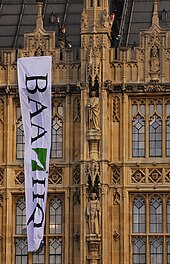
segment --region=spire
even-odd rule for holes
[[[36,25],[37,30],[39,28],[43,28],[43,23],[42,14],[42,10],[43,0],[36,0],[38,7],[38,14],[36,24]]]
[[[154,7],[152,19],[152,26],[157,25],[159,25],[158,8],[158,0],[154,0]]]

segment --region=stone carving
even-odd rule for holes
[[[113,122],[119,122],[120,118],[120,98],[118,96],[114,96],[113,99]]]
[[[88,129],[91,130],[91,129],[100,130],[100,112],[99,103],[99,99],[100,98],[96,97],[96,91],[91,91],[91,97],[89,99],[88,106],[87,104],[88,114]]]
[[[141,169],[136,169],[132,170],[132,172],[131,179],[132,183],[145,183],[146,182],[145,171]]]
[[[4,169],[0,167],[0,185],[3,186],[4,184]]]
[[[165,172],[165,181],[166,183],[170,183],[170,170],[168,169],[166,169]]]
[[[115,184],[120,184],[120,168],[119,168],[116,166],[114,166],[112,170],[112,182]]]
[[[88,222],[89,232],[90,234],[94,234],[99,235],[100,233],[101,214],[101,208],[100,203],[97,197],[97,194],[95,193],[91,193],[89,203],[88,201],[87,210]]]
[[[150,169],[149,172],[148,179],[149,183],[162,183],[163,178],[162,177],[162,169]]]
[[[109,22],[107,10],[105,9],[104,9],[101,16],[101,23],[103,28],[107,28],[109,23],[107,22]]]
[[[117,189],[118,188],[114,188],[113,191],[113,204],[115,205],[119,205],[120,203],[120,194]]]
[[[73,170],[73,184],[77,184],[76,185],[80,183],[80,167],[78,164]]]
[[[159,50],[157,46],[153,46],[150,51],[150,73],[152,77],[152,74],[156,74],[155,78],[156,76],[158,79],[158,76],[159,72],[160,74],[160,61],[159,54]]]
[[[50,170],[48,180],[49,184],[61,184],[62,182],[62,177],[63,179],[62,172],[62,168],[60,167],[56,167],[54,164],[51,168],[50,166]]]
[[[96,194],[99,190],[100,180],[100,168],[99,163],[93,160],[94,161],[89,162],[87,166],[87,178],[89,190],[90,192],[94,192],[95,190]]]
[[[1,97],[0,99],[0,121],[3,125],[4,121],[4,101]]]
[[[19,185],[24,184],[25,179],[24,174],[23,168],[22,170],[16,170],[15,173],[16,177],[15,178],[15,185]]]
[[[76,205],[80,205],[80,189],[78,188],[77,187],[73,195],[73,204]]]
[[[150,80],[150,82],[144,86],[144,92],[156,92],[163,91],[167,90],[165,88],[165,86],[164,86],[160,84],[159,85],[159,80]]]
[[[81,15],[82,26],[83,28],[87,28],[88,19],[87,12],[84,8],[83,11]]]
[[[80,96],[78,96],[74,98],[73,108],[74,116],[74,122],[80,122],[81,116],[80,118],[81,114],[79,113],[81,113],[80,109],[81,111],[80,102]]]

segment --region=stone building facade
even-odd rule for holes
[[[24,48],[17,50],[4,50],[2,62],[0,66],[0,263],[5,264],[36,263],[57,264],[99,264],[170,263],[170,197],[169,193],[170,183],[170,110],[170,31],[160,28],[158,14],[158,1],[153,1],[152,26],[148,29],[140,32],[140,45],[134,48],[126,47],[110,48],[110,41],[108,37],[110,30],[107,0],[85,0],[81,20],[81,36],[80,59],[75,57],[74,48],[61,50],[55,46],[55,32],[46,32],[43,27],[42,12],[42,2],[38,1],[38,8],[37,25],[35,31],[25,34]],[[45,245],[37,254],[27,253],[25,208],[23,155],[24,149],[24,135],[19,100],[17,80],[17,57],[44,56],[52,56],[52,141],[45,233],[44,237]]]

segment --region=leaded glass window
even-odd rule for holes
[[[155,233],[159,232],[158,233],[162,232],[163,222],[162,206],[162,202],[160,198],[158,197],[154,197],[150,202],[150,231],[151,233]]]
[[[56,264],[60,264],[64,263],[63,260],[63,249],[62,251],[63,245],[63,212],[61,196],[54,195],[50,195],[47,200],[47,211],[45,231],[44,238],[44,247],[40,248],[37,252],[33,253],[28,253],[27,241],[26,232],[26,213],[25,198],[21,197],[16,200],[16,207],[15,228],[14,240],[15,242],[15,264]]]
[[[63,157],[63,107],[61,102],[57,102],[53,107],[52,127],[51,144],[51,158],[62,159]]]
[[[50,208],[49,219],[50,217],[49,224],[49,233],[52,234],[61,234],[62,232],[62,211],[61,202],[59,198],[57,197],[56,197],[52,199],[50,203]]]
[[[132,194],[131,198],[132,204],[131,211],[132,209],[131,224],[131,250],[132,248],[131,262],[129,263],[135,264],[139,264],[143,263],[148,264],[170,264],[170,198],[168,193],[162,193],[155,195],[147,193],[143,193],[141,194]],[[144,223],[145,228],[141,228],[143,220],[144,220],[145,224]],[[145,219],[143,218],[141,219],[141,215],[145,215]]]
[[[62,264],[62,238],[57,238],[55,239],[50,239],[49,244],[49,263],[52,264]]]
[[[149,156],[152,157],[158,157],[162,155],[162,103],[159,101],[152,101],[151,99],[149,106]]]
[[[134,238],[133,241],[133,264],[146,264],[146,239],[141,237],[137,238]]]
[[[133,117],[132,124],[132,156],[135,157],[144,157],[145,155],[145,105],[143,101],[140,103],[136,101],[135,100],[132,106],[132,113]]]
[[[146,223],[145,214],[145,202],[143,198],[139,196],[138,198],[137,196],[133,203],[133,231],[134,233],[138,232],[136,233],[141,233],[145,232],[145,221]]]
[[[166,243],[167,243],[166,247],[167,255],[167,264],[170,264],[170,238],[167,238]]]
[[[25,238],[21,238],[19,239],[15,239],[15,264],[26,264],[28,263],[28,259],[27,257],[28,253],[27,249],[28,251],[27,246],[27,240]]]
[[[140,98],[140,97],[136,99],[132,98],[131,103],[131,137],[130,135],[131,145],[130,156],[134,158],[138,158],[161,157],[165,158],[170,156],[170,101],[167,97],[157,98]]]
[[[163,264],[163,242],[162,238],[150,238],[150,264]]]
[[[17,200],[16,207],[16,234],[26,234],[26,210],[25,199],[23,198],[19,198],[21,199]]]

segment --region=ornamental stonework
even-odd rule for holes
[[[0,100],[0,123],[2,123],[3,125],[4,121],[4,101],[1,97]]]
[[[49,184],[62,184],[63,176],[63,169],[60,167],[58,167],[55,165],[51,166],[50,167],[50,168],[48,180]]]
[[[0,194],[0,206],[3,206],[4,195],[1,193]]]
[[[15,170],[15,185],[23,185],[25,181],[24,173],[23,169],[21,170]]]
[[[4,169],[0,167],[0,186],[3,186],[4,184]]]
[[[165,181],[166,183],[170,183],[170,169],[166,169],[165,172]]]
[[[115,184],[120,184],[120,168],[116,166],[112,168],[112,183]]]
[[[145,170],[139,169],[132,169],[131,180],[132,183],[145,183],[146,181],[146,179]]]
[[[77,167],[76,165],[74,169],[73,167],[73,184],[78,185],[80,182],[80,167],[78,164]]]
[[[118,96],[113,96],[113,122],[119,122],[120,120],[120,97]]]
[[[148,182],[151,183],[162,183],[163,180],[162,169],[149,169]]]
[[[74,122],[80,122],[81,118],[81,111],[80,100],[80,96],[76,96],[73,101],[73,118]]]
[[[76,188],[73,194],[73,204],[76,205],[80,205],[80,188]]]

